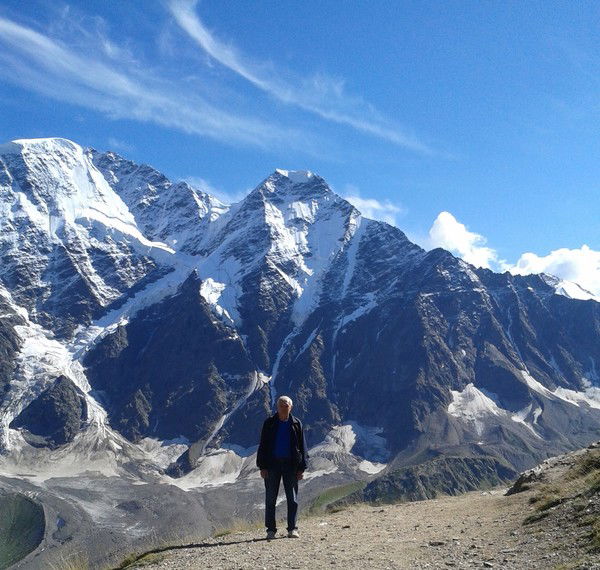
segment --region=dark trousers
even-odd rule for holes
[[[266,495],[265,508],[265,525],[268,530],[277,531],[275,513],[281,478],[283,478],[284,487],[287,501],[287,530],[290,531],[296,528],[296,521],[298,504],[297,500],[298,486],[298,481],[295,470],[290,459],[284,458],[276,458],[272,467],[268,469],[268,476],[264,479]]]

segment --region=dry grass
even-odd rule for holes
[[[546,518],[552,509],[560,504],[569,502],[571,507],[577,514],[581,513],[581,518],[576,522],[577,526],[590,526],[590,531],[587,536],[590,552],[600,552],[600,516],[596,514],[584,515],[589,503],[589,499],[600,492],[600,449],[594,448],[575,460],[561,479],[552,482],[538,485],[536,494],[531,496],[529,500],[530,504],[535,505],[535,512],[526,517],[523,521],[523,525],[528,525]]]
[[[600,553],[600,517],[596,516],[591,526],[591,531],[588,537],[590,541],[590,545],[592,552],[596,553]]]
[[[143,550],[134,551],[124,556],[121,562],[115,569],[121,570],[129,567],[134,564],[143,565],[152,563],[163,558],[167,551],[179,548],[183,548],[188,545],[198,543],[204,539],[192,533],[171,532],[167,534],[159,535],[154,530],[148,543],[155,545],[150,549],[146,548]]]
[[[150,542],[155,545],[152,549],[143,551],[133,552],[125,556],[117,569],[124,570],[134,564],[140,566],[157,562],[166,556],[168,551],[180,548],[190,547],[206,541],[206,537],[199,537],[195,535],[179,535],[175,534],[159,536],[155,534]],[[254,532],[258,533],[264,531],[264,520],[250,520],[236,517],[226,526],[214,528],[211,538],[218,538],[240,532]],[[299,522],[306,519],[322,516],[322,512],[307,509],[298,515]],[[344,506],[327,512],[336,512],[348,508]],[[71,568],[64,566],[65,570],[79,570],[79,566]],[[280,514],[279,520],[285,524],[284,517]]]
[[[159,536],[155,534],[151,541],[154,547],[148,550],[133,552],[126,556],[117,568],[123,570],[134,564],[141,566],[154,563],[165,557],[168,551],[182,548],[191,547],[206,542],[206,537],[192,534],[172,534]],[[258,532],[263,529],[264,525],[263,521],[254,521],[236,517],[225,527],[217,527],[213,532],[211,538],[217,538],[240,532]]]
[[[262,529],[264,525],[262,521],[249,521],[236,516],[230,524],[225,527],[220,527],[215,530],[212,535],[213,538],[217,538],[238,532],[248,532],[260,530]]]
[[[50,570],[89,570],[90,566],[89,560],[86,554],[81,551],[76,551],[70,552],[66,551],[62,551],[51,560],[48,563]]]

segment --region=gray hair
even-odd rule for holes
[[[280,396],[277,401],[278,404],[280,400],[281,401],[284,401],[288,403],[291,408],[292,406],[292,400],[290,397],[286,396]]]

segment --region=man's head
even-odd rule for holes
[[[292,400],[287,396],[280,396],[277,401],[277,411],[279,418],[283,420],[287,420],[291,411],[292,407]]]

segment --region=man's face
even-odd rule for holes
[[[281,400],[277,403],[278,412],[281,417],[287,417],[291,411],[291,407],[288,402]]]

